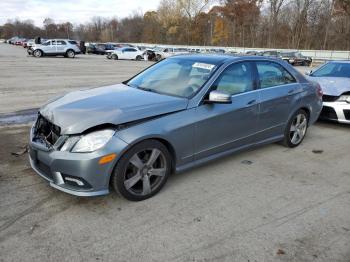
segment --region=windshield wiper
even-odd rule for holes
[[[159,93],[159,92],[153,89],[149,88],[141,87],[136,87],[139,89],[146,91],[157,93]]]

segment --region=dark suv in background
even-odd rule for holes
[[[289,52],[281,53],[282,57],[282,59],[292,65],[299,65],[306,66],[310,66],[312,62],[312,58],[310,57],[305,56],[300,53],[301,52]]]

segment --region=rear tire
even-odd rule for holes
[[[115,54],[114,54],[110,57],[114,60],[118,60],[118,56]]]
[[[142,59],[142,57],[141,56],[137,56],[136,59],[137,61],[141,61]]]
[[[307,132],[308,125],[309,121],[309,117],[305,110],[300,109],[291,117],[286,127],[284,134],[283,145],[287,147],[292,148],[296,147],[301,144],[304,139]]]
[[[67,50],[66,55],[67,58],[74,58],[75,56],[75,52],[72,50]]]
[[[33,52],[33,56],[38,58],[43,56],[43,52],[40,50],[36,50]]]
[[[125,153],[122,156],[116,165],[111,180],[111,184],[117,193],[129,200],[134,201],[140,201],[151,197],[160,191],[166,182],[171,172],[172,160],[170,153],[164,144],[156,140],[145,140],[134,146]]]

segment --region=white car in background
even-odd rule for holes
[[[107,58],[110,59],[119,60],[117,59],[128,60],[137,60],[139,61],[143,59],[143,54],[144,52],[139,50],[138,48],[132,47],[123,47],[113,50],[109,50],[105,53],[107,53]]]
[[[331,61],[326,63],[314,71],[309,72],[309,79],[318,83],[321,87],[323,91],[323,106],[320,118],[346,124],[350,124],[350,61]]]
[[[188,49],[184,48],[174,48],[169,47],[165,48],[156,48],[155,50],[156,60],[159,61],[165,58],[176,55],[185,54],[189,53]]]

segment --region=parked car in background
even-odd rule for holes
[[[27,40],[22,42],[22,44],[23,48],[27,48],[31,47],[34,43],[34,39],[27,39]]]
[[[129,200],[137,201],[146,199],[156,194],[164,185],[172,172],[182,171],[229,154],[260,145],[280,141],[287,147],[295,147],[301,144],[307,132],[307,128],[317,120],[322,104],[320,89],[318,85],[309,81],[291,66],[280,60],[260,57],[234,57],[230,55],[181,55],[168,58],[152,66],[121,84],[69,93],[47,104],[40,109],[37,119],[30,132],[29,153],[31,167],[56,189],[78,196],[94,196],[108,194],[110,187]]]
[[[248,55],[255,55],[253,56],[257,55],[260,55],[260,52],[259,51],[249,50],[248,52],[247,50],[245,54]]]
[[[164,48],[158,48],[160,47],[156,48],[155,49],[156,60],[159,61],[165,58],[167,58],[175,55],[186,54],[190,52],[185,48],[174,48],[170,47]]]
[[[281,53],[282,59],[291,64],[291,65],[295,65],[310,66],[312,62],[312,58],[303,55],[299,52],[297,51],[293,51],[295,52],[283,52]]]
[[[324,93],[323,98],[323,107],[322,112],[320,116],[321,119],[336,121],[342,123],[350,124],[350,61],[333,61],[325,64],[309,74],[310,79],[319,83]]]
[[[15,43],[19,38],[18,36],[15,36],[7,40],[7,43],[12,44],[14,45]]]
[[[115,45],[108,43],[98,43],[96,44],[89,44],[86,51],[88,54],[92,54],[105,55],[109,50],[113,50],[117,47]]]
[[[29,48],[28,49],[28,54],[35,56],[33,57],[51,56],[55,56],[62,55],[69,58],[74,58],[76,54],[80,54],[80,50],[77,41],[73,40],[65,39],[50,39],[52,40],[47,40],[47,41],[40,44],[35,44]]]
[[[263,51],[259,53],[260,56],[264,56],[274,58],[282,59],[282,56],[280,52],[279,51],[275,51],[273,50],[271,51]]]
[[[22,46],[23,42],[24,42],[27,40],[23,38],[19,38],[21,39],[17,39],[14,43],[16,45]]]
[[[125,47],[117,49],[108,51],[107,58],[116,60],[120,59],[125,60],[142,60],[144,57],[144,52],[134,47]]]
[[[144,60],[151,61],[156,61],[156,54],[154,50],[155,49],[152,49],[148,48],[143,50],[142,49],[143,53]]]

